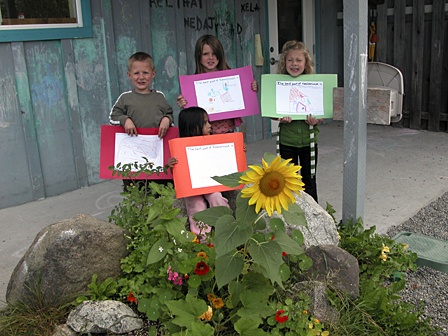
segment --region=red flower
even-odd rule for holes
[[[202,262],[197,263],[195,268],[194,273],[198,275],[204,275],[208,273],[210,269],[210,268],[204,261],[200,261]]]
[[[127,301],[131,302],[132,303],[137,303],[138,301],[134,296],[132,292],[129,292],[128,296],[127,297]]]
[[[284,310],[278,310],[276,313],[275,320],[279,323],[284,323],[288,320],[288,316],[287,315],[285,316],[281,316],[284,312]]]
[[[214,244],[213,243],[209,243],[208,242],[207,247],[212,248],[214,247]]]
[[[272,240],[270,241],[274,240],[275,237],[273,236],[275,235],[271,236],[270,240]]]
[[[286,252],[282,252],[282,256],[284,257],[288,255],[287,254]]]

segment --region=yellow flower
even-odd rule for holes
[[[308,314],[307,310],[302,310],[302,314]]]
[[[222,299],[220,298],[216,298],[212,300],[212,304],[215,309],[219,309],[223,307],[224,305],[224,303]]]
[[[208,310],[201,315],[197,317],[202,320],[209,321],[212,319],[213,314],[212,307],[210,306],[208,306]]]
[[[403,249],[404,251],[408,249],[409,245],[406,243],[402,243],[403,247]]]
[[[320,322],[317,318],[315,320],[314,318],[314,322],[317,324],[320,323]]]
[[[208,257],[206,253],[202,251],[198,253],[197,252],[197,257],[200,257],[206,260],[208,260]]]
[[[321,334],[321,336],[328,336],[331,334],[327,331],[323,331]]]
[[[261,208],[265,209],[270,217],[274,211],[281,213],[282,208],[287,210],[289,203],[295,202],[295,198],[293,193],[304,189],[304,184],[301,180],[301,176],[298,173],[301,167],[296,165],[290,164],[291,159],[283,160],[278,155],[269,166],[263,158],[262,161],[262,167],[255,165],[248,166],[250,168],[240,179],[240,183],[251,184],[249,187],[242,189],[242,198],[249,198],[249,205],[256,204],[256,213],[259,213]]]
[[[382,253],[386,253],[384,252],[390,253],[390,251],[389,247],[383,244],[382,245]]]
[[[387,255],[383,252],[382,252],[379,257],[379,259],[383,260],[381,261],[384,262],[387,260]]]

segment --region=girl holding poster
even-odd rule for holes
[[[199,74],[225,70],[231,70],[227,63],[222,44],[214,35],[202,35],[197,41],[195,47],[195,59],[196,69],[195,74]],[[233,118],[231,119],[217,120],[211,122],[212,130],[213,134],[221,134],[234,132],[236,127],[242,124],[242,118]],[[178,106],[182,108],[188,103],[182,94],[177,97]],[[251,89],[256,93],[258,90],[258,83],[254,80],[251,85]]]
[[[300,161],[302,179],[306,191],[318,203],[316,179],[315,175],[317,164],[317,156],[318,152],[317,143],[319,130],[316,125],[324,120],[314,118],[310,113],[305,120],[292,120],[290,116],[286,116],[278,119],[279,123],[279,154],[284,159],[292,159],[292,163],[298,166]],[[303,74],[310,74],[314,73],[314,63],[307,48],[304,43],[293,40],[285,43],[282,50],[279,60],[277,74],[288,74],[293,77],[297,77]]]
[[[191,231],[197,236],[200,242],[203,242],[205,238],[204,234],[211,231],[211,227],[204,223],[199,224],[192,218],[195,214],[206,209],[209,207],[222,206],[229,207],[227,199],[219,192],[213,192],[215,193],[186,197],[184,198]],[[210,135],[212,130],[208,114],[203,108],[194,106],[181,110],[178,121],[179,137],[186,137]],[[176,158],[170,158],[168,162],[168,166],[172,167],[178,162]]]

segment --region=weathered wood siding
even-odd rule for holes
[[[382,4],[376,6],[376,32],[379,38],[375,51],[375,61],[386,63],[396,67],[402,72],[404,81],[403,118],[393,126],[436,131],[448,132],[448,0],[387,0]],[[322,73],[338,73],[338,86],[342,87],[344,82],[343,37],[342,2],[337,0],[316,0],[318,34],[317,32],[318,66],[318,71]],[[370,20],[372,12],[368,12]]]
[[[163,91],[175,110],[176,118],[179,111],[175,100],[179,92],[178,75],[194,73],[194,45],[198,37],[204,34],[215,34],[223,43],[230,67],[251,65],[256,79],[260,81],[261,74],[268,72],[268,64],[258,67],[254,65],[254,34],[261,34],[263,47],[267,54],[267,15],[265,1],[145,0],[92,0],[91,4],[94,38],[5,43],[0,43],[0,130],[0,168],[1,172],[0,208],[7,207],[59,194],[99,182],[100,126],[108,123],[108,115],[112,105],[120,93],[131,88],[126,72],[127,58],[136,51],[146,51],[154,57],[157,75],[154,80],[154,87]],[[247,144],[270,136],[270,122],[258,116],[244,118],[243,129]]]

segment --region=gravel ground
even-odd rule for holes
[[[417,271],[408,273],[406,277],[406,288],[401,293],[402,299],[417,306],[420,302],[424,302],[424,307],[425,315],[431,318],[433,324],[443,329],[438,335],[448,336],[448,273],[439,271],[428,267],[419,267]],[[448,241],[448,191],[446,193],[422,209],[414,216],[400,225],[392,227],[387,233],[390,237],[394,237],[399,233],[405,231],[424,235]],[[445,260],[448,260],[448,248],[445,255]]]

